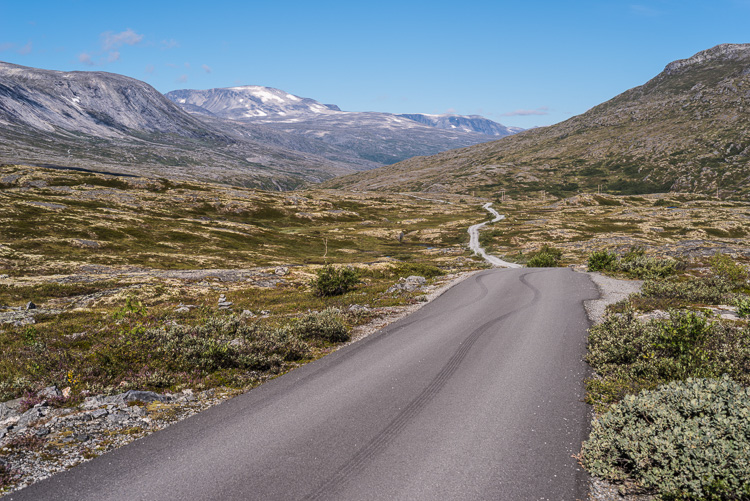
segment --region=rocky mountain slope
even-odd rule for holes
[[[478,115],[472,115],[466,116],[447,114],[434,115],[428,114],[400,114],[399,116],[413,120],[423,124],[441,129],[456,130],[461,130],[465,132],[477,132],[491,136],[503,137],[523,131],[524,129],[517,127],[508,127]]]
[[[386,164],[390,164],[419,155],[430,155],[443,151],[480,143],[516,132],[518,128],[508,128],[484,118],[475,116],[469,117],[430,115],[400,115],[372,112],[343,112],[336,106],[293,95],[278,89],[256,86],[239,87],[199,90],[179,90],[168,92],[166,96],[186,111],[200,117],[211,116],[234,121],[225,123],[221,127],[242,131],[250,130],[244,124],[260,125],[277,133],[266,131],[266,137],[286,148],[321,155],[332,160],[352,163],[359,169],[367,169]]]
[[[631,89],[583,114],[556,125],[526,131],[498,141],[446,152],[427,158],[416,158],[372,171],[330,181],[327,186],[366,189],[468,192],[490,194],[504,188],[510,194],[539,196],[539,189],[558,195],[595,190],[599,184],[604,191],[623,194],[668,191],[685,191],[745,197],[750,193],[750,44],[724,44],[667,65],[663,72],[642,86]]]
[[[120,75],[101,72],[65,72],[42,70],[0,62],[0,162],[42,164],[90,168],[143,175],[206,179],[271,189],[285,189],[355,171],[357,167],[321,157],[310,152],[297,152],[263,140],[262,132],[245,131],[241,133],[232,128],[212,125],[185,112],[146,83]]]

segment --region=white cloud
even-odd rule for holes
[[[121,47],[124,45],[132,46],[140,43],[143,39],[145,35],[139,34],[129,28],[124,31],[117,33],[111,31],[105,32],[101,34],[102,40],[102,47],[104,51],[107,51]]]
[[[515,110],[511,112],[503,113],[499,114],[499,116],[522,116],[545,115],[549,115],[549,107],[544,106],[534,109],[521,109]]]
[[[82,53],[78,55],[79,62],[80,62],[88,66],[94,66],[96,63],[92,60],[91,55],[92,54],[86,53]]]
[[[180,47],[180,45],[177,41],[173,39],[168,39],[170,40],[163,40],[160,42],[162,49],[169,49],[176,48]]]
[[[212,72],[212,68],[205,64],[204,65],[203,63],[202,68],[206,73],[210,73]]]
[[[1,52],[12,49],[15,45],[16,44],[10,43],[0,43],[0,52]]]
[[[31,41],[28,42],[23,46],[19,48],[17,52],[20,54],[24,55],[30,53],[33,49],[33,45]]]
[[[178,79],[177,81],[180,83],[184,83],[188,81],[188,77],[186,74],[182,74]]]
[[[110,51],[107,56],[106,62],[109,63],[114,62],[120,59],[120,52],[118,51]]]
[[[155,66],[151,64],[150,64],[146,66],[145,71],[148,74],[153,74],[155,70]]]

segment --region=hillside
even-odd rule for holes
[[[480,116],[426,115],[399,115],[377,112],[358,112],[342,111],[337,105],[321,103],[313,99],[296,96],[278,89],[258,85],[200,90],[185,89],[168,92],[165,96],[186,111],[203,120],[207,117],[213,118],[212,123],[223,129],[244,134],[251,130],[255,133],[262,127],[264,139],[273,144],[297,151],[317,154],[334,161],[349,163],[358,171],[394,163],[419,155],[430,155],[448,150],[481,143],[517,132],[519,128],[509,128]]]
[[[664,71],[644,85],[631,89],[583,114],[556,125],[526,131],[501,140],[421,158],[414,158],[391,166],[330,181],[326,186],[342,188],[492,194],[503,188],[508,194],[529,195],[540,190],[556,195],[595,190],[599,184],[605,192],[624,194],[675,191],[714,193],[719,190],[721,196],[748,196],[750,188],[750,44],[724,44],[667,65]]]
[[[211,180],[271,189],[287,189],[354,171],[352,166],[321,157],[309,152],[297,152],[258,140],[250,134],[241,134],[231,128],[215,127],[183,111],[148,84],[122,75],[100,72],[58,72],[0,63],[0,162],[13,163],[21,162],[91,168],[130,174]]]

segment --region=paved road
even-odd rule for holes
[[[586,318],[581,301],[598,297],[589,277],[564,269],[510,269],[484,271],[463,281],[414,314],[361,341],[182,422],[10,496],[13,500],[315,500],[585,500],[587,480],[571,455],[578,451],[588,426],[588,406],[582,405]]]
[[[516,263],[507,262],[487,253],[480,245],[479,240],[479,229],[480,229],[489,223],[493,223],[505,219],[505,215],[500,215],[497,211],[492,208],[493,203],[489,202],[482,206],[484,209],[491,213],[495,218],[488,222],[486,221],[469,227],[468,231],[470,238],[469,247],[475,254],[480,256],[486,261],[494,266],[509,268],[521,268],[522,266]]]

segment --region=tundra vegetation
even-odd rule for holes
[[[455,272],[486,267],[467,250],[467,227],[485,219],[484,200],[467,196],[431,195],[429,201],[398,194],[323,190],[277,193],[238,187],[7,165],[0,170],[0,401],[21,397],[26,408],[40,402],[39,391],[49,385],[68,389],[64,396],[47,399],[52,406],[75,406],[88,395],[121,393],[130,389],[177,392],[185,389],[239,392],[336,349],[370,322],[419,301],[425,291],[388,290],[399,278],[417,275],[427,278],[427,288]],[[598,376],[589,381],[588,398],[602,417],[627,397],[692,378],[720,381],[726,374],[731,395],[735,384],[748,386],[747,321],[723,322],[711,315],[717,305],[732,305],[740,317],[750,310],[745,262],[750,258],[746,229],[750,211],[746,203],[681,194],[626,196],[580,194],[566,199],[510,200],[494,205],[507,219],[484,227],[479,239],[491,254],[531,266],[589,266],[621,277],[646,279],[642,293],[614,307],[602,326],[592,329],[590,361]],[[609,466],[595,472],[584,449],[583,464],[600,476],[648,487],[636,474]],[[17,447],[46,452],[51,445],[45,437],[32,437]],[[1,467],[0,489],[9,489],[18,479]],[[655,310],[666,312],[663,320],[638,320]],[[712,490],[735,481],[719,477]]]

